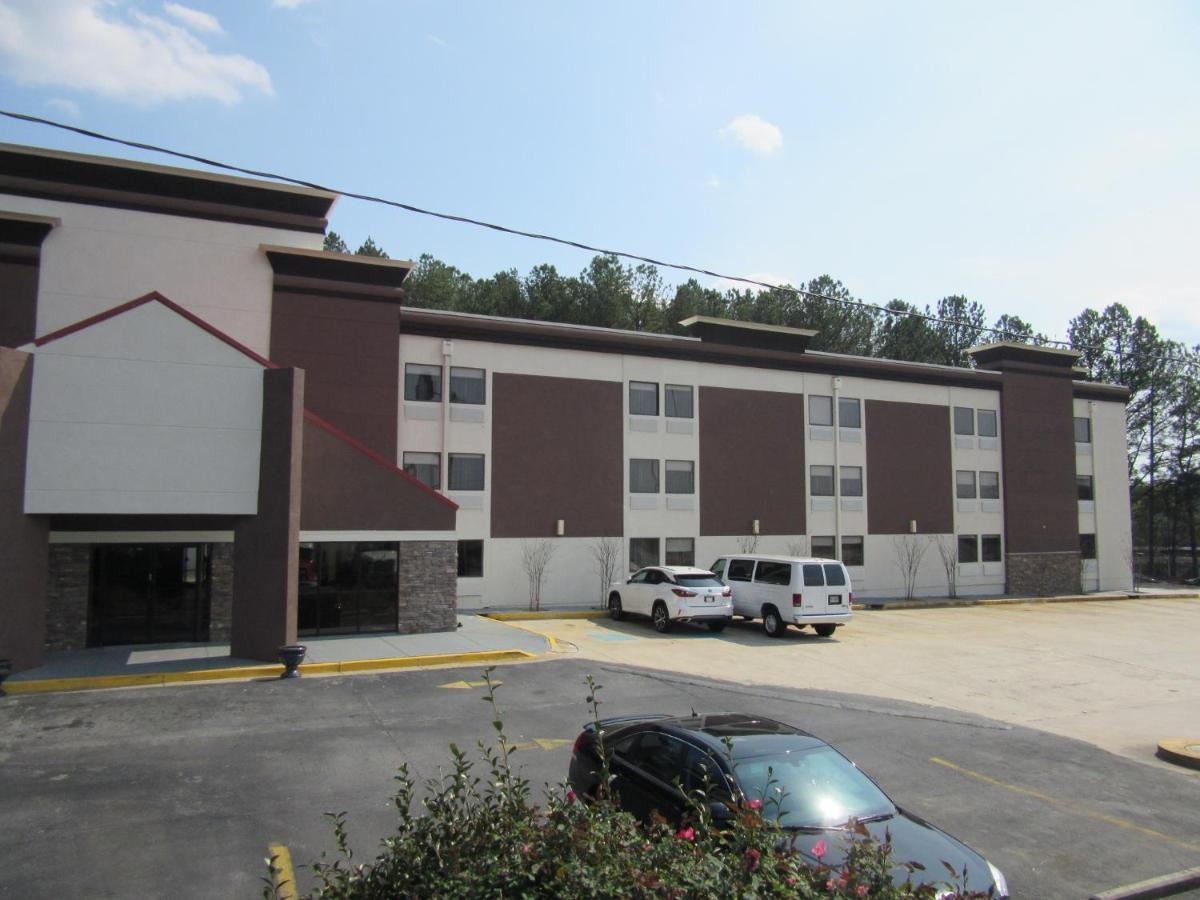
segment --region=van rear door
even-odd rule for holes
[[[753,595],[753,587],[751,583],[754,567],[754,560],[731,558],[724,573],[723,581],[732,589],[734,609],[735,613],[743,616],[756,617],[760,614]]]
[[[798,612],[803,616],[826,615],[828,607],[828,601],[824,566],[820,563],[804,563],[802,566],[800,592],[802,596],[802,607]]]
[[[850,606],[850,583],[842,563],[823,563],[826,587],[825,591],[826,605],[826,612],[830,614],[841,614],[849,612]]]

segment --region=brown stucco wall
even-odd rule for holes
[[[904,534],[910,531],[910,520],[916,520],[918,534],[945,534],[953,532],[953,481],[949,407],[867,399],[865,403],[865,427],[868,491],[868,530],[870,534]]]
[[[263,374],[263,420],[257,515],[240,520],[235,529],[233,589],[230,642],[233,656],[274,662],[278,646],[295,642],[297,626],[298,564],[303,428],[304,371],[296,369],[266,369]]]
[[[305,372],[305,407],[390,460],[396,460],[399,386],[402,375],[399,370],[399,308],[396,302],[378,301],[285,290],[277,285],[273,296],[270,359],[278,364],[302,368]]]
[[[398,632],[403,633],[428,633],[454,630],[457,626],[456,607],[457,565],[457,546],[455,541],[406,541],[399,544],[398,595]]]
[[[412,479],[381,458],[372,457],[313,421],[305,420],[301,527],[305,530],[396,530],[454,531],[456,523],[456,510],[453,504]]]
[[[3,588],[0,592],[0,658],[11,659],[15,671],[35,667],[42,663],[44,649],[48,554],[48,526],[46,520],[24,515],[24,491],[33,362],[32,355],[0,346],[0,571],[3,575]]]
[[[699,386],[699,478],[701,535],[750,535],[753,520],[759,519],[761,535],[804,535],[806,528],[806,482],[804,444],[804,395]]]
[[[1027,553],[1078,553],[1079,544],[1075,449],[1073,427],[1073,391],[1071,381],[1065,377],[1005,371],[1001,396],[1001,425],[1004,475],[1005,544],[1008,555]],[[1079,574],[1077,565],[1074,574],[1077,591]]]
[[[623,408],[621,383],[578,379],[497,373],[493,376],[491,494],[491,533],[493,537],[544,537],[553,535],[557,518],[565,521],[565,535],[572,537],[622,536],[623,530]]]

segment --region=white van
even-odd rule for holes
[[[851,619],[852,587],[848,573],[840,561],[832,559],[741,554],[719,557],[709,569],[733,591],[734,614],[748,618],[761,618],[765,633],[772,637],[781,637],[788,623],[800,628],[811,625],[819,636],[830,637],[839,625],[844,625]]]

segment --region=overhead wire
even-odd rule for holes
[[[511,227],[466,216],[433,210],[376,195],[347,190],[269,171],[249,168],[162,146],[115,136],[38,116],[0,109],[0,115],[19,121],[52,127],[88,138],[190,161],[221,170],[321,191],[439,219],[488,229],[499,233],[556,244],[592,253],[645,263],[656,267],[711,277],[725,281],[822,300],[830,303],[870,310],[887,316],[913,318],[931,323],[967,329],[978,335],[988,334],[1004,339],[1028,340],[1028,335],[921,312],[914,308],[899,310],[850,298],[837,297],[789,285],[780,285],[744,276],[731,275],[692,265],[667,261],[636,253],[606,248],[562,237]],[[1039,345],[1054,345],[1080,351],[1090,351],[1120,355],[1129,351],[1102,345],[1079,345],[1066,341],[1037,336]],[[1184,361],[1177,357],[1155,355],[1147,358],[1166,361]]]

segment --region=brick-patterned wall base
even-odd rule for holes
[[[230,641],[232,614],[234,545],[230,543],[216,543],[211,545],[210,607],[209,630],[209,640],[213,642],[226,643]]]
[[[1007,557],[1007,590],[1008,594],[1045,596],[1081,593],[1081,573],[1080,556],[1078,552],[1048,552],[1044,553],[1010,553]]]
[[[49,548],[49,563],[45,643],[47,650],[71,650],[84,648],[87,643],[87,620],[90,585],[92,546],[84,544],[52,544]]]
[[[457,544],[453,541],[410,541],[399,543],[399,633],[424,633],[454,630],[456,626]]]

